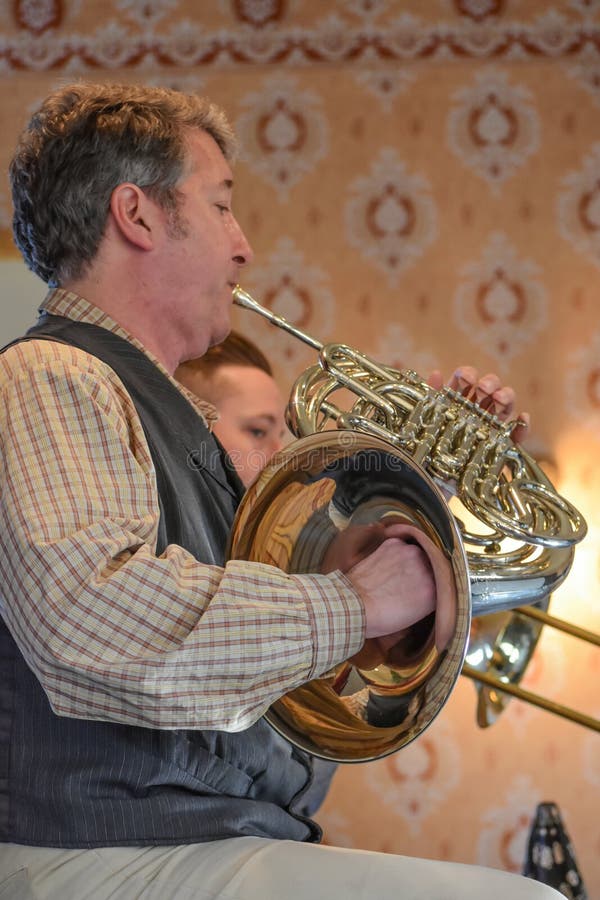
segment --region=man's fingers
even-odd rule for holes
[[[443,380],[443,376],[440,370],[433,370],[427,378],[427,382],[430,386],[436,390],[440,390],[443,386],[444,382]]]
[[[449,382],[449,386],[466,398],[472,401],[504,422],[516,417],[515,410],[516,395],[513,388],[502,384],[499,376],[494,373],[488,373],[480,377],[476,369],[470,366],[460,366],[455,372]],[[523,439],[529,424],[529,414],[520,412],[517,419],[521,420],[512,433],[513,440],[518,441]]]
[[[469,366],[460,366],[453,374],[449,383],[450,388],[467,397],[472,394],[474,386],[477,380],[477,370]]]

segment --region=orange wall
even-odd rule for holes
[[[257,252],[244,286],[316,336],[346,341],[390,364],[451,372],[458,362],[468,362],[513,384],[532,416],[531,447],[555,461],[559,484],[589,519],[590,535],[577,553],[574,572],[554,598],[555,611],[599,631],[600,476],[594,464],[600,450],[600,15],[598,4],[577,0],[395,2],[388,0],[216,2],[200,15],[194,2],[49,2],[38,10],[21,0],[1,13],[2,165],[4,169],[25,114],[57,83],[76,77],[158,83],[203,91],[225,106],[238,130],[243,152],[236,171],[236,210]],[[432,727],[416,743],[386,760],[341,770],[320,817],[329,843],[475,862],[519,871],[530,821],[537,801],[554,800],[562,810],[591,897],[600,894],[600,742],[594,734],[513,701],[496,726],[483,732],[474,725],[474,687],[463,680]],[[598,662],[588,647],[554,633],[545,633],[525,684],[599,715]],[[313,358],[308,350],[245,312],[236,313],[237,322],[270,354],[283,386]],[[10,256],[9,201],[4,183],[0,185],[0,248]]]

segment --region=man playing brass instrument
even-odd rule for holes
[[[0,558],[2,569],[2,753],[0,895],[17,898],[115,897],[292,898],[390,896],[434,898],[539,898],[559,895],[534,881],[475,867],[320,847],[318,826],[292,811],[311,780],[309,761],[270,729],[261,716],[276,698],[360,652],[365,643],[402,632],[435,610],[436,597],[426,556],[380,525],[374,552],[356,531],[338,542],[338,567],[329,574],[292,576],[260,563],[224,562],[224,549],[241,489],[203,420],[171,376],[180,362],[202,354],[229,333],[231,290],[253,253],[231,210],[233,137],[222,112],[200,99],[171,91],[131,86],[71,85],[51,94],[24,132],[11,165],[15,237],[27,263],[50,287],[37,326],[0,356],[2,471]],[[493,406],[513,407],[512,393],[494,381],[477,386]]]

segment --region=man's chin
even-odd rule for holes
[[[231,324],[232,323],[228,322],[223,324],[221,328],[214,328],[209,343],[209,347],[217,345],[223,342],[228,336],[231,331]]]

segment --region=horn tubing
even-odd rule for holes
[[[534,607],[516,607],[513,612],[526,616],[548,626],[564,632],[596,646],[600,646],[600,635],[575,625],[565,620],[553,616],[545,612]]]
[[[316,350],[321,351],[324,345],[322,343],[295,326],[283,317],[276,314],[261,305],[237,284],[232,291],[233,300],[235,304],[255,312],[265,318],[273,324],[281,328],[291,334]]]
[[[481,672],[465,663],[462,668],[461,674],[475,681],[490,687],[500,692],[508,694],[537,707],[595,731],[600,732],[600,720],[594,718],[527,690],[509,682],[504,682],[487,673]]]

